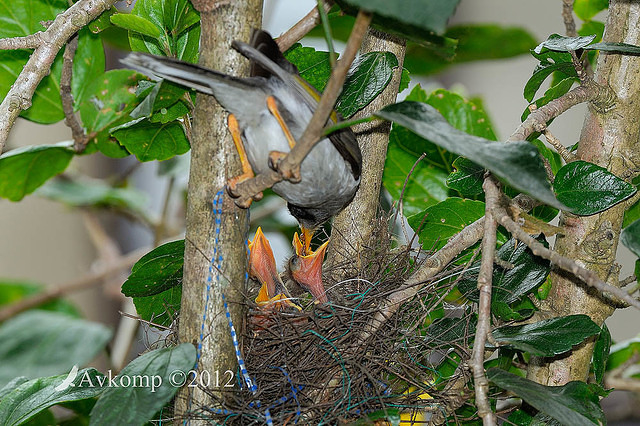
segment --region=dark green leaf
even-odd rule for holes
[[[418,235],[423,248],[426,250],[436,250],[444,246],[450,237],[458,233],[465,227],[472,223],[484,215],[485,207],[483,202],[458,198],[449,198],[426,209],[422,212],[408,217],[409,224]]]
[[[486,168],[515,188],[530,195],[547,204],[560,208],[565,208],[551,192],[542,161],[536,148],[525,142],[499,143],[465,133],[453,128],[432,106],[417,102],[406,101],[401,103],[387,106],[376,114],[382,118],[393,121],[412,130],[421,136],[449,151],[471,159],[479,165]]]
[[[4,280],[0,282],[0,306],[13,304],[18,301],[46,290],[46,286],[24,281],[10,281]],[[81,318],[81,316],[78,310],[69,302],[63,299],[55,299],[36,307],[39,309],[64,313],[70,316]]]
[[[607,9],[609,4],[609,0],[575,0],[573,8],[575,13],[580,19],[584,21],[588,21],[601,11]]]
[[[0,330],[0,385],[3,385],[18,375],[32,378],[62,373],[70,370],[73,365],[82,366],[92,360],[105,346],[112,334],[104,325],[74,318],[58,313],[36,310],[23,313],[3,323]]]
[[[640,201],[638,201],[635,203],[625,211],[623,220],[622,227],[625,228],[632,223],[640,218]]]
[[[24,196],[33,192],[49,179],[61,173],[66,169],[74,154],[71,148],[72,144],[68,142],[58,143],[59,144],[28,146],[12,150],[0,155],[0,197],[19,202]]]
[[[186,153],[190,148],[190,146],[181,123],[174,121],[167,123],[153,123],[146,119],[141,119],[122,125],[112,130],[113,135],[126,149],[137,157],[139,161],[143,162],[155,160],[165,160]]]
[[[91,86],[87,88],[87,95],[78,107],[82,121],[88,133],[95,133],[95,137],[88,142],[104,154],[111,157],[118,158],[129,155],[128,151],[110,137],[109,129],[130,120],[130,112],[136,107],[138,102],[135,91],[138,82],[143,76],[129,70],[112,70],[103,74],[101,78],[95,80]]]
[[[331,73],[331,67],[329,59],[329,52],[317,51],[311,47],[303,47],[299,44],[296,44],[285,52],[285,57],[297,67],[301,77],[314,87],[319,93],[323,91]]]
[[[580,215],[592,215],[605,210],[633,195],[636,191],[635,187],[601,167],[584,161],[574,161],[564,166],[558,171],[553,185],[558,200],[571,209],[572,213]]]
[[[153,23],[141,16],[124,13],[119,13],[111,16],[111,22],[115,25],[130,31],[138,33],[143,36],[147,36],[153,38],[158,38],[161,34],[161,29]]]
[[[605,424],[606,420],[599,403],[599,397],[606,394],[598,385],[589,385],[583,382],[570,382],[563,386],[545,386],[496,368],[487,371],[487,378],[500,387],[516,394],[533,407],[567,425],[582,425]]]
[[[95,397],[103,391],[102,385],[107,380],[101,373],[92,368],[76,371],[76,376],[65,389],[58,388],[65,380],[74,377],[69,374],[47,377],[43,377],[28,381],[21,384],[6,394],[0,401],[0,425],[20,425],[52,406],[62,403],[87,399]]]
[[[164,244],[154,249],[141,258],[134,266],[130,275],[122,286],[122,292],[125,296],[132,297],[138,297],[151,296],[165,291],[173,287],[180,285],[182,281],[182,271],[184,260],[184,240],[180,240]]]
[[[358,9],[363,9],[375,13],[374,21],[399,31],[408,32],[412,30],[423,32],[444,33],[448,20],[453,14],[460,0],[441,0],[436,2],[428,0],[398,0],[391,2],[383,0],[338,0],[337,3],[345,10],[350,13]]]
[[[549,148],[541,141],[539,139],[535,139],[530,142],[537,147],[541,155],[548,161],[552,171],[555,175],[562,168],[563,164],[562,158],[556,151]]]
[[[138,214],[146,215],[148,208],[148,200],[146,194],[132,188],[115,188],[98,181],[55,179],[48,182],[37,191],[37,195],[61,202],[74,207],[106,207],[129,210]]]
[[[620,236],[620,241],[628,248],[637,256],[640,257],[640,220],[637,220],[631,224],[624,229],[623,230]]]
[[[184,343],[176,347],[160,349],[149,352],[135,359],[122,370],[118,376],[120,381],[124,380],[128,377],[132,382],[137,376],[148,379],[142,386],[132,386],[110,387],[105,390],[91,412],[91,425],[139,425],[144,424],[154,416],[174,395],[182,384],[188,383],[186,379],[188,372],[194,365],[196,358],[196,349],[191,343]],[[185,378],[184,382],[178,381],[177,386],[175,380]],[[122,410],[124,400],[127,408]],[[225,374],[221,372],[220,377]]]
[[[496,254],[498,258],[514,266],[506,269],[498,265],[494,265],[492,302],[499,302],[510,304],[520,299],[540,286],[545,280],[550,271],[550,266],[549,262],[533,254],[525,244],[517,243],[515,239],[511,239],[500,247]],[[470,300],[477,301],[479,296],[477,288],[478,272],[480,261],[476,261],[469,272],[465,273],[458,283],[458,289]],[[537,239],[546,246],[548,245],[542,234]]]
[[[595,39],[596,35],[569,37],[556,34],[551,34],[547,40],[539,44],[534,50],[535,53],[540,54],[545,49],[556,51],[566,52],[578,50],[586,47]]]
[[[447,177],[446,184],[448,187],[459,192],[464,196],[468,197],[480,194],[484,191],[482,187],[485,169],[477,165],[471,161],[463,157],[458,157],[453,163],[453,165],[456,170]]]
[[[640,46],[625,43],[611,42],[598,42],[600,43],[595,43],[585,48],[587,50],[597,50],[626,55],[640,55]]]
[[[517,409],[509,415],[507,419],[507,423],[520,426],[530,426],[533,421],[533,416],[521,409]]]
[[[542,98],[540,98],[534,102],[535,106],[538,108],[547,104],[551,101],[560,97],[567,93],[570,90],[574,83],[580,80],[576,77],[569,77],[563,79],[556,84],[549,88],[544,94]],[[531,112],[528,106],[521,116],[521,120],[523,121],[529,116]]]
[[[119,13],[117,9],[113,6],[104,12],[100,16],[88,24],[87,27],[92,33],[97,34],[112,26],[110,18],[113,14]]]
[[[525,98],[528,102],[532,102],[536,93],[546,78],[553,73],[560,75],[562,79],[571,77],[577,79],[577,74],[571,60],[571,55],[566,52],[560,52],[549,51],[539,54],[532,53],[540,62],[535,68],[531,77],[526,83],[523,94]]]
[[[79,31],[78,46],[73,62],[73,77],[71,81],[74,104],[74,109],[77,110],[80,103],[84,101],[87,95],[87,91],[94,81],[102,77],[105,71],[105,57],[103,45],[100,37],[92,33],[86,29]]]
[[[359,57],[352,66],[347,77],[342,91],[336,105],[336,109],[343,117],[348,118],[367,105],[381,93],[391,80],[394,69],[398,67],[398,61],[395,55],[390,52],[369,52]]]
[[[525,298],[510,304],[500,301],[492,301],[491,310],[494,315],[504,321],[523,321],[531,317],[537,310],[535,306],[529,298]]]
[[[499,346],[506,346],[543,357],[549,357],[567,352],[590,336],[597,334],[601,331],[600,327],[596,324],[586,315],[571,315],[518,326],[504,326],[493,330],[492,334]]]
[[[161,293],[152,296],[144,297],[135,297],[133,300],[137,312],[143,320],[148,321],[161,326],[169,327],[177,317],[180,310],[182,290],[182,286],[180,285],[171,288]]]
[[[189,0],[167,0],[160,2],[153,0],[137,0],[130,14],[144,19],[160,30],[160,37],[155,37],[136,31],[129,31],[129,40],[132,50],[163,56],[175,57],[184,61],[193,63],[197,62],[200,32],[199,16]]]
[[[36,2],[29,0],[17,0],[10,2],[4,2],[0,7],[0,14],[2,18],[2,25],[0,25],[0,38],[7,38],[27,36],[46,29],[41,22],[51,21],[68,8],[68,2],[61,0],[49,0],[41,2]],[[32,104],[30,108],[22,112],[21,116],[35,122],[46,124],[58,122],[64,118],[60,94],[60,79],[62,67],[62,51],[56,58],[51,68],[51,72],[40,82],[32,99]],[[0,50],[0,99],[4,98],[24,67],[32,52],[31,50],[23,49],[19,50]]]
[[[448,123],[456,129],[471,135],[477,136],[494,141],[497,139],[490,120],[484,109],[476,102],[468,100],[457,94],[442,89],[438,89],[429,94],[425,102],[435,108],[445,119]],[[407,100],[415,100],[408,97]],[[447,166],[450,167],[450,162]]]
[[[453,26],[447,29],[445,36],[458,41],[455,55],[451,58],[443,57],[441,53],[435,50],[416,43],[408,42],[404,65],[411,73],[426,75],[441,71],[451,65],[475,61],[507,58],[522,54],[527,53],[536,46],[536,39],[524,29],[516,27],[506,27],[490,24],[467,24],[469,25]]]
[[[595,379],[598,384],[603,385],[604,381],[604,376],[611,347],[612,340],[611,335],[605,323],[603,325],[598,338],[595,343],[593,355],[593,367]]]

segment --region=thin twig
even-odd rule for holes
[[[52,64],[61,48],[66,44],[70,37],[114,4],[116,0],[80,0],[64,12],[57,16],[41,37],[41,42],[36,48],[0,105],[0,154],[2,152],[10,131],[20,113],[30,107],[36,89],[43,78],[49,74]]]
[[[74,113],[72,89],[73,60],[78,46],[78,36],[76,33],[67,44],[63,56],[63,64],[60,83],[60,91],[63,109],[65,116],[65,123],[72,131],[72,135],[74,142],[74,148],[77,153],[81,153],[85,148],[89,140],[86,135],[83,128]]]
[[[520,228],[520,226],[510,218],[504,207],[497,207],[494,211],[497,221],[509,231],[513,237],[527,245],[531,250],[533,254],[548,260],[557,267],[571,273],[585,282],[588,286],[593,287],[602,293],[608,293],[620,300],[626,302],[630,305],[640,309],[640,301],[630,296],[627,292],[620,288],[611,285],[601,280],[594,272],[584,268],[578,264],[573,260],[561,255],[555,251],[546,247]]]
[[[541,133],[543,133],[548,143],[554,147],[554,148],[563,159],[567,163],[569,163],[577,160],[577,156],[569,151],[547,128]]]
[[[32,49],[39,47],[43,42],[43,36],[44,32],[38,31],[36,33],[21,37],[17,37],[11,38],[0,39],[0,50]]]
[[[312,10],[293,26],[279,37],[278,37],[276,41],[281,51],[286,51],[294,44],[304,37],[307,33],[317,26],[321,22],[317,7],[314,7]],[[332,1],[324,0],[324,6],[325,13],[329,11],[333,5]]]
[[[482,241],[482,257],[478,279],[479,300],[478,313],[478,320],[470,365],[473,373],[478,414],[482,419],[484,425],[496,425],[496,419],[488,399],[488,380],[485,374],[484,365],[484,354],[486,341],[491,329],[491,299],[493,268],[496,244],[497,223],[493,216],[493,209],[497,206],[500,196],[500,191],[496,181],[488,172],[485,177],[483,187],[485,194],[485,214],[484,233]]]
[[[358,51],[372,17],[370,13],[361,10],[358,15],[344,52],[334,69],[316,109],[304,132],[292,150],[277,165],[278,172],[270,170],[260,174],[254,178],[238,184],[237,193],[241,196],[235,201],[238,205],[243,206],[247,205],[254,195],[270,187],[284,179],[297,183],[300,179],[300,164],[322,136],[323,128],[329,117],[344,83],[348,70]]]
[[[577,36],[575,21],[573,15],[573,10],[574,0],[563,0],[562,16],[564,21],[565,26],[566,36],[573,37]]]

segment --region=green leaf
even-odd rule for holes
[[[491,24],[464,24],[466,25],[453,26],[447,29],[445,36],[458,41],[455,56],[449,59],[445,58],[438,52],[416,43],[408,42],[404,64],[405,67],[415,74],[431,74],[441,71],[451,65],[475,61],[508,58],[527,53],[537,45],[536,38],[524,29],[517,27],[507,27]]]
[[[532,76],[526,83],[523,94],[525,99],[531,103],[536,93],[546,78],[553,73],[559,74],[563,78],[577,78],[577,74],[571,60],[571,55],[566,52],[560,52],[548,51],[538,54],[532,51],[532,55],[540,61],[534,70]]]
[[[105,207],[128,210],[139,214],[146,215],[148,208],[148,200],[146,194],[133,188],[116,188],[106,185],[102,181],[55,179],[48,182],[37,191],[37,195],[75,207]]]
[[[399,85],[398,93],[402,92],[409,87],[409,86],[411,79],[410,73],[408,69],[404,68],[402,70],[401,77]]]
[[[607,326],[603,323],[598,339],[596,340],[594,348],[592,365],[594,372],[595,379],[598,384],[603,385],[604,381],[604,376],[611,347],[612,339],[611,335]]]
[[[580,80],[576,77],[568,77],[561,80],[556,84],[552,86],[547,90],[545,92],[543,96],[534,102],[537,108],[539,108],[547,104],[551,101],[560,97],[567,93],[570,90],[574,83]],[[531,112],[528,106],[521,116],[521,120],[523,121],[529,116]]]
[[[90,140],[89,144],[97,148],[101,152],[109,157],[120,158],[129,155],[128,151],[110,137],[109,130],[118,125],[130,121],[130,113],[138,105],[138,100],[135,94],[135,89],[140,79],[145,77],[130,70],[122,70],[112,70],[104,73],[102,77],[94,81],[87,89],[87,94],[79,106],[80,116],[88,134],[94,133],[95,137]]]
[[[500,387],[516,394],[533,407],[567,425],[581,425],[606,424],[606,420],[599,403],[599,397],[607,394],[598,386],[576,381],[570,382],[563,386],[545,386],[496,368],[487,371],[487,378]]]
[[[154,249],[141,258],[133,267],[130,275],[122,286],[122,293],[128,297],[142,297],[155,295],[176,286],[180,285],[182,281],[184,257],[184,239],[164,244]]]
[[[579,215],[592,215],[605,210],[626,199],[636,192],[635,187],[614,175],[604,168],[584,161],[574,161],[561,168],[557,174],[553,186],[558,200],[571,209],[572,213]]]
[[[331,73],[331,67],[329,57],[329,52],[321,51],[317,51],[311,47],[304,47],[297,42],[290,49],[285,52],[285,58],[295,65],[298,69],[300,76],[320,92],[324,90]]]
[[[631,224],[624,229],[623,230],[620,236],[620,241],[628,248],[637,256],[640,257],[640,220],[637,220]]]
[[[551,192],[542,161],[536,148],[525,142],[499,143],[465,133],[453,128],[433,107],[418,102],[407,101],[388,106],[377,113],[379,117],[395,122],[409,129],[445,149],[473,160],[477,164],[489,170],[495,175],[503,179],[511,186],[534,197],[543,202],[558,208],[565,208]]]
[[[602,40],[603,35],[604,31],[604,27],[605,27],[603,22],[593,21],[584,22],[580,29],[577,31],[579,35],[584,36],[592,34],[596,35],[594,41],[598,42]],[[609,0],[604,0],[607,1]]]
[[[600,333],[601,329],[586,315],[570,315],[541,321],[529,324],[514,326],[504,326],[493,330],[492,335],[500,347],[505,346],[539,356],[548,357],[564,353],[572,349],[572,347],[582,342],[587,338]]]
[[[601,11],[607,9],[609,4],[608,0],[575,0],[573,7],[575,13],[580,19],[584,21],[588,21]]]
[[[337,2],[343,10],[351,14],[358,9],[362,9],[374,13],[374,22],[377,21],[381,24],[400,31],[409,32],[413,31],[426,32],[432,32],[438,34],[444,33],[448,20],[453,14],[460,0],[441,0],[436,2],[428,0],[398,0],[391,2],[383,0],[338,0]]]
[[[100,33],[104,30],[113,26],[110,19],[112,15],[119,13],[119,12],[116,8],[112,6],[112,7],[103,12],[100,16],[88,24],[87,27],[92,33],[96,34]]]
[[[143,377],[142,386],[132,386],[108,387],[101,396],[91,412],[91,425],[135,425],[144,424],[154,416],[175,394],[182,384],[188,383],[186,379],[196,360],[196,349],[191,343],[184,343],[176,347],[160,349],[149,352],[135,359],[122,370],[116,380],[122,381],[128,378],[131,382],[137,377]],[[123,401],[126,401],[126,409],[122,409]],[[180,382],[181,377],[185,382]]]
[[[0,197],[19,202],[24,196],[33,192],[49,179],[63,172],[73,157],[72,142],[63,142],[58,144],[29,146],[12,150],[0,155]]]
[[[626,55],[640,55],[640,46],[625,43],[613,42],[598,42],[600,43],[595,43],[585,48],[587,50],[597,50]]]
[[[160,30],[159,37],[146,35],[136,30],[129,32],[129,42],[132,50],[163,56],[168,56],[192,63],[197,63],[200,33],[199,15],[189,0],[137,0],[130,14],[144,19]]]
[[[500,301],[492,301],[491,310],[494,315],[504,321],[523,321],[531,317],[537,310],[535,306],[528,297],[510,304]]]
[[[352,66],[348,74],[342,91],[337,101],[336,109],[343,117],[348,118],[367,105],[372,101],[381,93],[391,80],[394,69],[398,67],[398,61],[395,55],[390,52],[369,52],[359,57]]]
[[[103,45],[99,36],[90,32],[87,28],[79,31],[78,46],[73,62],[73,77],[71,81],[72,91],[74,102],[74,109],[77,110],[80,103],[84,101],[87,94],[87,90],[95,81],[103,76],[105,71],[105,55]]]
[[[13,304],[18,301],[46,290],[47,286],[25,281],[12,281],[2,280],[0,283],[0,306]],[[63,299],[55,299],[38,306],[37,309],[59,312],[75,317],[80,317],[79,311],[70,303]]]
[[[3,323],[0,327],[0,382],[0,387],[18,375],[32,378],[62,373],[70,370],[73,365],[82,366],[92,360],[105,346],[110,339],[111,331],[101,324],[74,318],[58,313],[36,310],[23,313]]]
[[[484,202],[457,198],[449,198],[426,209],[422,212],[408,217],[408,223],[419,236],[419,240],[425,250],[436,250],[444,246],[450,237],[456,234],[470,224],[484,215],[485,207]]]
[[[484,193],[482,188],[485,169],[477,165],[471,161],[463,157],[458,157],[453,163],[453,165],[456,170],[447,177],[446,184],[449,188],[457,191],[465,197],[470,197]]]
[[[27,36],[46,29],[41,23],[51,21],[68,8],[68,2],[61,0],[49,0],[35,2],[31,0],[17,0],[10,2],[5,2],[0,5],[0,16],[2,16],[2,25],[0,25],[0,38],[7,38]],[[62,52],[60,52],[53,63],[50,73],[40,82],[32,99],[32,104],[30,108],[22,112],[21,116],[37,123],[48,124],[58,122],[64,118],[61,101],[59,85],[62,67]],[[0,50],[0,98],[4,98],[27,62],[32,52],[31,50],[23,49],[19,50]]]
[[[134,297],[133,300],[137,312],[143,320],[162,326],[169,327],[177,317],[181,306],[182,284],[171,288],[161,293],[152,296],[142,297]]]
[[[561,169],[563,165],[563,161],[561,156],[554,150],[546,146],[543,142],[538,139],[535,139],[529,142],[537,147],[541,155],[548,161],[552,171],[555,175]]]
[[[640,352],[640,338],[634,337],[611,346],[607,366],[607,371],[615,369],[627,362],[633,357],[636,357]]]
[[[111,22],[115,25],[130,31],[138,33],[143,36],[146,36],[154,38],[160,37],[161,33],[161,29],[153,23],[141,16],[124,13],[118,13],[110,17]]]
[[[47,377],[43,377],[24,382],[0,398],[0,425],[20,425],[52,406],[73,401],[83,400],[96,397],[103,391],[101,384],[107,379],[99,372],[91,367],[76,372],[76,378],[64,389],[59,389],[64,380],[68,378],[69,374]],[[93,386],[88,385],[90,382]]]
[[[538,54],[543,53],[543,49],[565,52],[574,51],[584,48],[594,41],[596,35],[581,36],[569,37],[556,34],[551,34],[547,40],[539,44],[533,51]]]
[[[514,266],[506,269],[498,265],[494,265],[493,279],[492,303],[499,302],[510,304],[521,299],[526,295],[539,287],[545,280],[551,269],[549,262],[533,254],[528,247],[512,238],[500,247],[496,254],[498,258]],[[477,301],[479,297],[477,286],[478,272],[481,261],[476,261],[470,270],[462,276],[458,284],[458,290],[471,300]],[[538,241],[548,247],[543,235],[538,237]]]
[[[167,123],[153,123],[146,119],[142,119],[127,123],[111,130],[113,135],[126,149],[137,157],[139,161],[143,162],[155,160],[165,160],[186,153],[190,148],[184,129],[181,123],[174,121]]]

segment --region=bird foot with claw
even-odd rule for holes
[[[277,172],[285,179],[293,183],[300,182],[301,178],[299,165],[298,167],[286,167],[283,161],[287,156],[289,154],[284,152],[278,151],[271,151],[269,154],[268,163],[269,167],[273,170]]]
[[[250,179],[242,176],[239,176],[234,178],[229,179],[226,186],[227,193],[233,198],[237,199],[235,202],[236,205],[241,208],[249,208],[253,200],[260,201],[263,197],[263,192],[259,192],[253,195],[245,196],[242,191],[238,189],[238,185]]]

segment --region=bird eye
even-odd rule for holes
[[[296,255],[294,255],[290,260],[289,262],[290,270],[294,272],[297,272],[300,268],[300,258]]]

